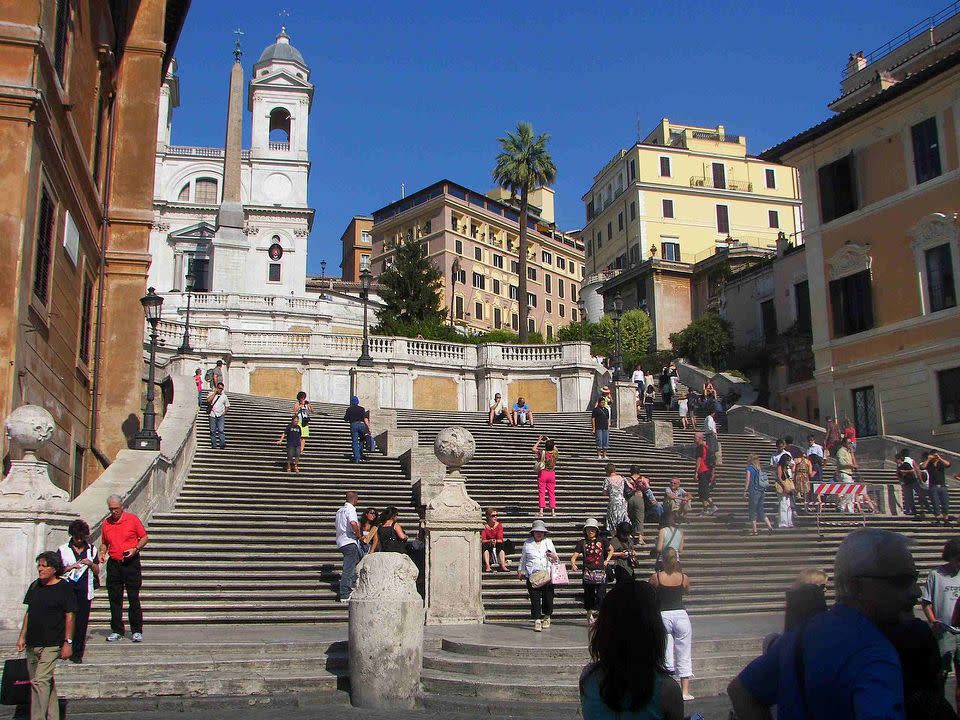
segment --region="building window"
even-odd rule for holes
[[[527,276],[529,280],[537,281],[537,272],[536,268],[532,267],[527,267]]]
[[[778,211],[774,210],[768,210],[768,222],[770,228],[779,228],[779,215]]]
[[[587,204],[586,212],[586,216],[587,222],[591,221],[595,215],[595,209],[594,201],[591,199]]]
[[[485,277],[480,273],[474,272],[472,275],[472,281],[473,287],[481,290],[485,289]]]
[[[519,261],[517,260],[511,260],[511,272],[514,274],[519,274]]]
[[[465,284],[466,280],[466,271],[463,269],[458,270],[456,275],[457,281],[462,284]]]
[[[37,299],[42,305],[46,306],[49,296],[49,286],[52,257],[54,224],[54,205],[45,188],[41,187],[36,237],[36,252],[33,277],[33,292]]]
[[[839,160],[819,168],[818,173],[818,184],[820,196],[822,222],[826,223],[856,210],[858,206],[858,202],[855,181],[854,157],[852,153]]]
[[[593,252],[593,243],[592,239],[588,239],[585,246],[585,257],[590,257]]]
[[[812,318],[809,291],[809,282],[805,280],[794,285],[794,291],[796,311],[796,327],[799,332],[806,333],[811,333],[812,329]]]
[[[552,254],[546,251],[542,251],[541,255],[541,259],[544,264],[551,265],[553,262]]]
[[[607,239],[610,240],[612,239],[613,230],[612,229],[612,221],[607,223]]]
[[[557,257],[556,260],[556,266],[558,269],[565,270],[566,268],[566,260],[562,257]]]
[[[408,228],[406,234],[406,241],[411,243],[414,239],[414,232],[413,228]]]
[[[660,168],[660,177],[671,177],[671,162],[669,157],[660,156],[659,160]]]
[[[679,242],[662,242],[661,246],[662,254],[662,259],[676,262],[680,262],[680,246]]]
[[[726,205],[717,205],[716,210],[717,232],[722,234],[729,235],[730,231],[728,208]]]
[[[957,306],[957,302],[951,250],[949,244],[943,244],[925,251],[925,259],[927,275],[926,279],[930,305],[930,312],[935,312]]]
[[[631,201],[630,206],[630,220],[632,221],[636,219],[636,205],[635,201]]]
[[[509,287],[509,298],[516,301],[519,297],[519,291],[518,286],[510,284]]]
[[[575,309],[571,308],[571,322],[577,322],[578,318],[578,311]]]
[[[513,331],[518,332],[519,328],[519,317],[517,313],[513,313],[511,319],[511,326]]]
[[[497,279],[493,279],[492,282],[493,293],[497,295],[501,295],[501,282]]]
[[[712,173],[713,187],[717,189],[726,189],[725,166],[723,163],[712,163]]]
[[[463,319],[464,315],[464,301],[462,296],[456,296],[454,306],[454,312],[456,319]]]
[[[546,326],[546,339],[548,340],[552,340],[553,338],[553,329],[552,325],[548,324]]]
[[[632,181],[636,180],[637,175],[636,170],[636,162],[634,158],[629,161],[629,179],[632,183]]]
[[[631,265],[639,263],[640,254],[640,250],[639,245],[635,245],[630,248],[630,261]]]
[[[281,278],[281,265],[278,263],[270,263],[269,266],[269,276],[268,278],[269,282],[280,282]]]
[[[623,213],[621,212],[619,213],[618,214],[618,231],[622,231],[624,227],[624,222]]]
[[[370,244],[372,241],[372,237],[370,232],[366,231],[362,231],[360,235],[360,242],[364,244]],[[429,221],[426,226],[425,234],[429,232]]]
[[[502,255],[494,254],[493,257],[493,264],[495,268],[504,269],[504,259]]]
[[[766,188],[771,189],[776,189],[776,179],[775,170],[771,168],[767,168],[765,171],[765,176]]]
[[[537,296],[532,293],[527,293],[527,299],[528,307],[537,308]]]
[[[463,244],[461,240],[455,240],[455,253],[459,255],[463,255]]]
[[[559,298],[564,298],[565,294],[565,283],[562,278],[558,278],[557,285],[558,285],[557,292]]]
[[[599,231],[597,232],[596,241],[597,241],[596,245],[598,252],[602,245],[602,233],[603,232]]]
[[[830,289],[834,336],[840,337],[865,331],[873,327],[872,287],[869,269],[830,282]]]
[[[620,254],[620,255],[616,257],[614,265],[615,269],[623,269],[625,264],[626,258],[624,254]]]
[[[493,312],[494,328],[497,329],[502,329],[502,312],[500,308],[494,308]]]
[[[939,176],[942,172],[940,156],[936,117],[932,117],[911,127],[916,182],[919,184]]]
[[[483,320],[483,304],[479,302],[475,302],[475,320]]]
[[[63,88],[64,84],[64,79],[69,32],[70,12],[70,0],[57,0],[56,7],[55,29],[53,54],[55,71]]]
[[[577,300],[577,290],[576,286],[572,283],[571,282],[570,291],[570,297],[571,301],[576,302]]]
[[[777,329],[776,312],[773,300],[769,299],[760,303],[761,321],[761,327],[764,340],[767,344],[771,344],[776,340],[777,334]]]
[[[482,261],[483,259],[483,252],[481,248],[479,247],[475,247],[474,256],[475,254],[475,260],[478,261]]]
[[[189,202],[190,188],[190,183],[188,183],[183,186],[179,192],[177,199],[180,202]]]
[[[194,202],[199,204],[210,205],[216,205],[218,202],[218,185],[216,180],[212,178],[198,178],[195,183],[194,194]]]
[[[89,364],[89,349],[92,325],[93,303],[93,282],[90,277],[86,276],[84,278],[81,302],[81,311],[79,333],[79,340],[78,357],[85,365]]]
[[[470,225],[470,234],[471,238],[476,239],[477,239],[478,231],[478,227],[472,223]]]
[[[565,307],[563,304],[559,304],[558,310],[560,318],[564,318],[565,316]]]
[[[871,385],[852,390],[854,417],[854,423],[858,437],[875,436],[879,434],[879,425],[876,407],[875,391]]]
[[[547,313],[551,313],[552,311],[552,303],[551,299],[546,299],[545,302],[545,309]]]
[[[453,218],[452,216],[452,230],[456,232],[459,232],[459,223],[458,219],[455,215]]]
[[[544,275],[544,287],[546,292],[548,293],[552,292],[552,276],[546,273]]]
[[[674,218],[674,205],[673,200],[669,199],[662,199],[662,216],[665,218]]]
[[[528,332],[532,333],[536,331],[535,328],[535,320],[532,318],[528,318]]]
[[[960,423],[960,367],[936,372],[942,424],[951,424]]]

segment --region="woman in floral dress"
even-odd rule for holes
[[[627,504],[624,492],[625,484],[624,478],[617,473],[613,463],[608,463],[605,469],[607,476],[604,482],[603,491],[608,498],[608,504],[606,516],[606,526],[609,532],[614,533],[618,524],[628,520]]]

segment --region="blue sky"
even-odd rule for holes
[[[498,147],[495,139],[524,119],[551,136],[550,148],[558,168],[556,191],[558,225],[567,230],[583,226],[583,196],[594,175],[618,149],[636,141],[638,123],[644,135],[665,116],[675,121],[712,126],[722,122],[729,132],[747,135],[749,152],[756,154],[829,116],[826,104],[838,95],[841,72],[851,50],[872,51],[947,4],[947,0],[915,0],[911,3],[859,0],[784,3],[744,0],[735,3],[431,2],[340,2],[292,0],[274,4],[244,0],[193,0],[177,49],[182,103],[174,115],[173,143],[222,146],[234,28],[242,29],[246,78],[263,48],[275,41],[284,8],[292,44],[300,50],[311,69],[315,91],[310,122],[311,171],[309,201],[317,211],[309,246],[308,272],[320,274],[320,260],[327,260],[327,274],[339,273],[339,237],[353,215],[368,213],[399,198],[402,181],[409,193],[444,177],[484,192],[492,186],[490,173]],[[245,146],[249,145],[250,118],[245,116]]]

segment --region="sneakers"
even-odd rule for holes
[[[551,622],[551,618],[549,616],[542,618],[542,629],[548,629],[550,626]]]
[[[538,619],[534,621],[534,631],[537,632],[541,632],[542,630],[543,625],[542,620]]]
[[[682,699],[685,701],[691,701],[695,699],[695,698],[696,697],[691,694],[687,693],[688,694],[683,694]]]
[[[109,642],[117,642],[123,640],[123,635],[118,633],[114,632],[107,636],[106,641]]]
[[[143,634],[139,632],[136,632],[132,634],[132,642],[137,643],[142,642],[143,640]]]

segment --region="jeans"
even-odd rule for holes
[[[128,619],[133,633],[141,633],[143,628],[143,618],[139,594],[142,584],[142,573],[140,557],[138,553],[131,558],[122,561],[111,558],[107,560],[107,576],[106,583],[111,615],[111,631],[124,636],[125,630],[123,619],[123,598],[126,591],[127,601]]]
[[[360,462],[362,455],[362,441],[367,432],[366,425],[363,421],[353,421],[350,426],[351,430],[352,454],[354,462]]]
[[[929,493],[933,508],[933,514],[946,517],[949,513],[949,500],[946,486],[935,485],[931,485]]]
[[[209,418],[210,430],[210,437],[211,447],[216,448],[225,448],[225,437],[224,430],[225,416],[213,416],[212,414]]]
[[[910,515],[917,514],[918,510],[917,503],[919,499],[919,511],[921,514],[926,510],[932,510],[930,499],[926,490],[922,488],[918,482],[911,483],[902,485],[904,512]]]
[[[654,408],[652,403],[644,403],[645,417],[645,422],[651,422],[653,419],[653,412]]]
[[[526,584],[530,600],[531,608],[531,618],[536,620],[552,616],[554,594],[554,587],[551,582],[539,588],[533,588],[528,579]]]
[[[751,489],[749,492],[749,500],[748,513],[750,521],[762,522],[766,522],[766,517],[764,507],[765,492]]]
[[[341,576],[339,586],[339,600],[347,599],[353,591],[356,579],[356,566],[360,559],[360,550],[356,543],[351,543],[338,548],[343,556],[343,563]]]
[[[609,445],[609,429],[605,428],[597,428],[595,433],[596,445],[597,449],[607,449]]]

